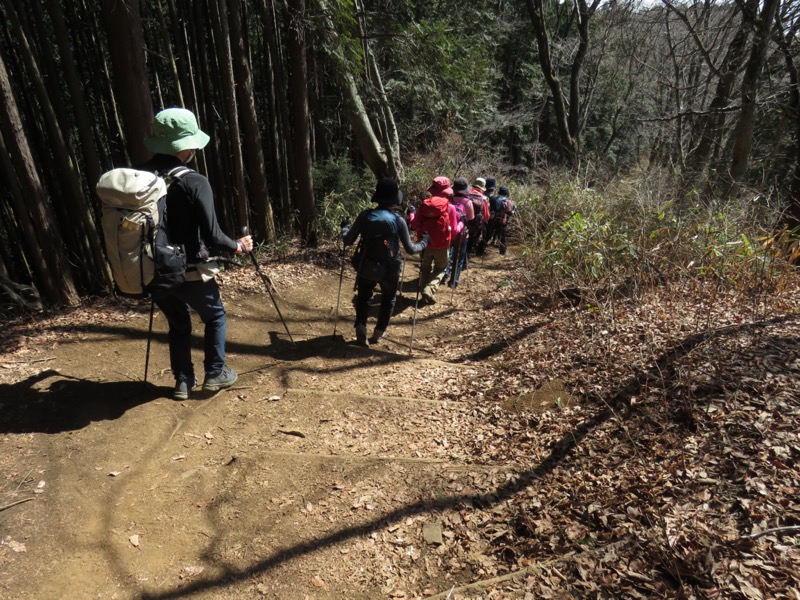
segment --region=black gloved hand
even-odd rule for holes
[[[351,221],[349,217],[344,218],[342,221],[340,225],[342,229],[351,227]]]
[[[424,242],[426,246],[430,243],[430,235],[426,232],[424,232],[422,236],[422,242]]]

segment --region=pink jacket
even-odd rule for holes
[[[462,211],[466,216],[468,221],[472,221],[475,217],[473,204],[472,203],[467,196],[452,196],[450,200],[451,205],[460,206]]]

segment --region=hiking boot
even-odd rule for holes
[[[423,292],[422,294],[422,298],[423,304],[432,305],[436,304],[436,300],[434,296],[428,293]]]
[[[356,326],[355,330],[356,334],[356,344],[363,347],[369,347],[369,343],[367,339],[367,333],[366,326],[362,324]]]
[[[206,376],[202,390],[208,392],[208,391],[215,392],[230,387],[237,381],[238,377],[237,373],[233,370],[226,366],[220,373],[212,377]]]
[[[385,334],[385,330],[375,329],[372,336],[369,341],[370,344],[377,344],[384,338]]]
[[[197,379],[193,377],[189,379],[183,377],[176,380],[176,382],[172,397],[178,400],[184,400],[188,399],[189,393],[197,384]]]

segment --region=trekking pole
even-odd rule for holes
[[[413,345],[416,320],[418,304],[419,299],[422,276],[422,272],[420,271],[415,299],[413,316],[412,321],[412,326],[410,343],[409,348],[409,355],[413,355]]]
[[[403,291],[402,292],[403,285],[403,281],[404,269],[406,261],[404,257],[401,256],[401,270],[398,289],[398,294],[402,299]]]
[[[453,284],[452,286],[451,301],[451,305],[454,301],[456,287],[460,272],[460,265],[461,251],[463,231],[459,236],[454,257],[454,263],[452,267],[452,272],[453,276],[452,280]]]
[[[146,349],[146,355],[143,385],[142,391],[146,390],[149,367],[150,354],[152,333],[154,316],[155,303],[151,295],[151,302],[148,333]]]
[[[343,282],[343,275],[345,268],[345,246],[342,240],[341,258],[341,262],[340,277],[338,291],[336,308],[335,315],[335,322],[334,326],[333,337],[335,337],[337,329],[341,295]]]
[[[292,345],[295,345],[294,341],[273,294],[273,287],[272,283],[267,275],[261,271],[261,269],[253,250],[249,250],[249,255],[257,273],[263,281],[278,315],[282,322]],[[241,235],[244,237],[249,234],[249,229],[246,225],[241,228]]]

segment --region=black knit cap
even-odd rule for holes
[[[380,206],[390,207],[402,203],[402,194],[399,189],[397,182],[391,178],[383,178],[378,181],[371,202],[376,203]]]
[[[494,178],[486,178],[486,191],[496,190],[496,179]]]
[[[462,196],[467,195],[470,185],[468,180],[463,177],[459,177],[454,180],[453,185],[453,191],[454,195]]]

